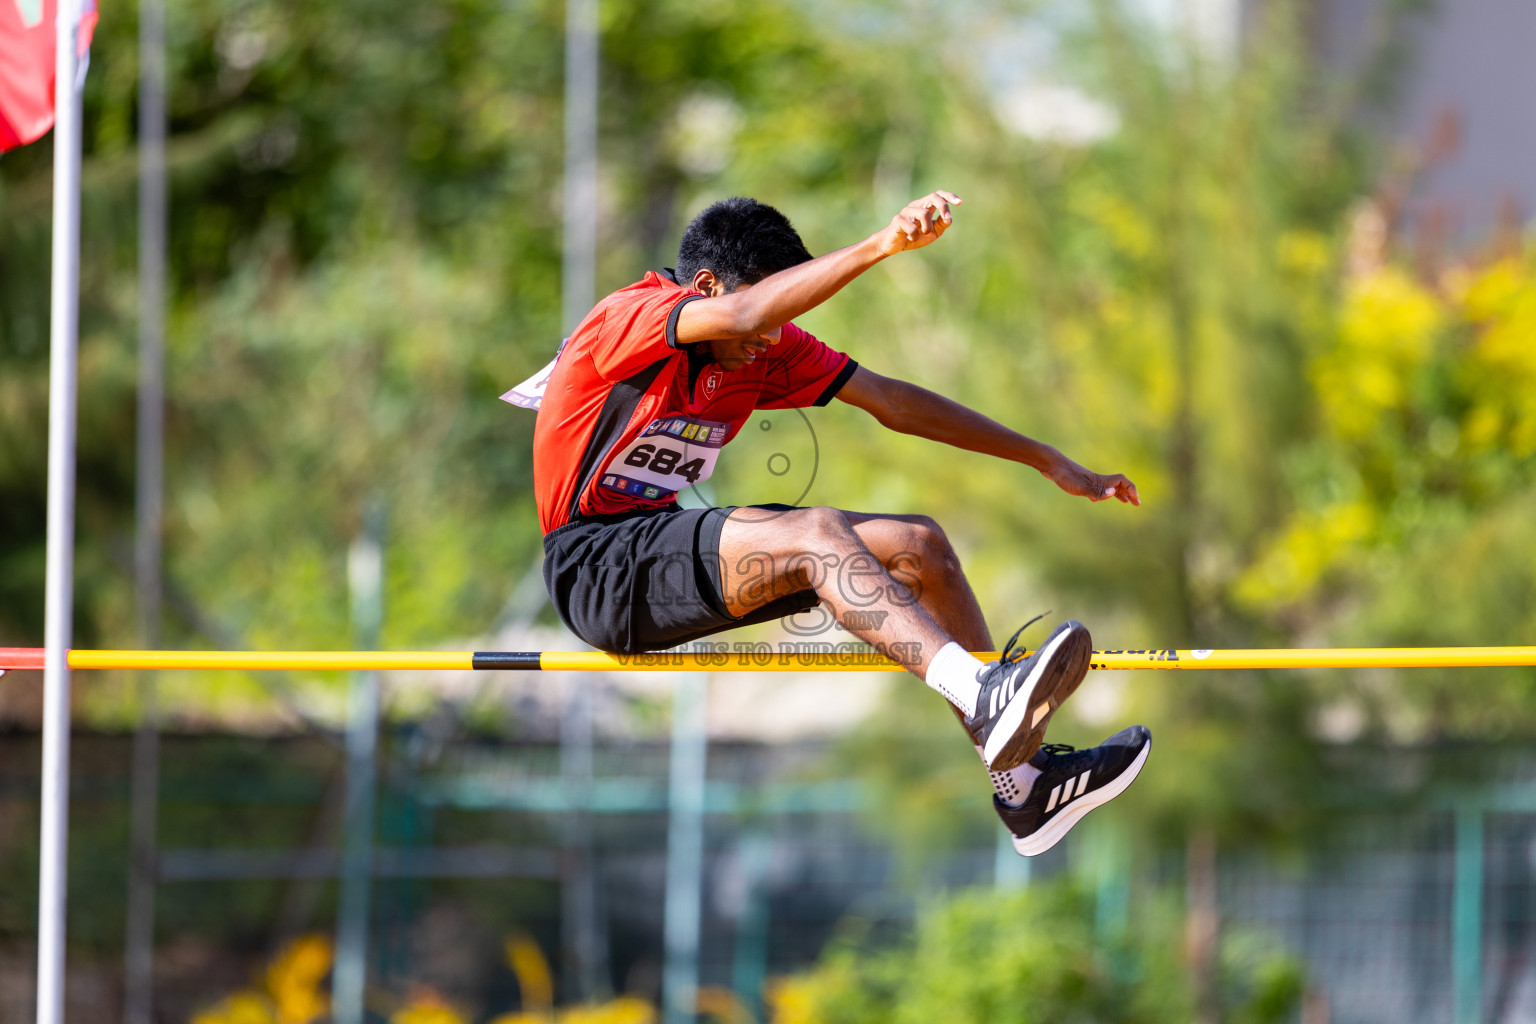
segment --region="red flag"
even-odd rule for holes
[[[57,0],[0,0],[0,152],[34,141],[51,129],[54,119],[55,38],[56,34]],[[97,17],[94,0],[86,0],[83,6],[78,42],[78,52],[82,57],[87,53]]]

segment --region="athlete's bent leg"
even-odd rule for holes
[[[939,524],[929,517],[920,515],[887,515],[849,512],[844,514],[861,541],[915,597],[939,627],[969,651],[992,650],[992,640],[978,602],[960,564],[959,558]]]
[[[960,564],[959,558],[939,524],[928,516],[855,513],[845,513],[857,535],[894,576],[904,583],[942,630],[971,652],[992,650],[992,640],[979,605]],[[951,707],[964,728],[965,713],[952,703]]]
[[[839,624],[923,678],[938,651],[956,639],[943,630],[910,589],[897,580],[881,559],[863,541],[845,513],[832,508],[818,507],[777,511],[743,506],[733,511],[722,526],[719,542],[722,598],[731,616],[742,617],[774,600],[805,590],[813,590]],[[922,577],[899,566],[896,571],[915,583]]]
[[[938,624],[971,651],[992,650],[992,641],[976,597],[942,528],[928,516],[847,514],[858,536],[895,576],[914,571],[918,579],[907,584]],[[1000,809],[1008,810],[1023,802],[1041,771],[1027,762],[1007,771],[988,772]],[[964,712],[951,703],[951,709],[969,736]],[[982,745],[975,745],[985,767],[987,759]]]
[[[990,770],[1011,770],[1032,756],[1041,743],[1050,716],[1085,674],[1092,644],[1085,629],[1075,622],[1064,623],[1035,654],[981,664],[918,601],[922,576],[898,566],[897,552],[885,551],[890,568],[864,543],[847,514],[832,508],[778,509],[745,507],[734,510],[722,524],[718,542],[721,597],[727,613],[740,619],[773,601],[811,590],[840,624],[917,675],[964,714],[963,722]],[[931,560],[939,565],[927,574],[954,596],[959,564],[935,527],[917,522],[916,532],[925,534]],[[965,613],[970,639],[980,639],[984,629],[978,609]]]

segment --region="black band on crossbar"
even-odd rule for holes
[[[542,667],[540,652],[472,652],[472,668],[476,670],[538,670]]]

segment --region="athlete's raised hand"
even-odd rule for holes
[[[959,205],[962,201],[957,195],[944,190],[938,190],[908,204],[892,220],[879,237],[880,252],[887,256],[928,245],[937,239],[952,223],[951,204]]]
[[[1060,453],[1046,469],[1040,471],[1065,492],[1097,502],[1113,498],[1138,507],[1141,503],[1135,484],[1122,474],[1098,474],[1090,471]]]

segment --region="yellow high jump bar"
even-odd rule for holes
[[[626,655],[585,652],[310,652],[74,650],[67,657],[72,669],[240,670],[249,671],[454,670],[608,671],[816,671],[899,671],[902,667],[878,653],[848,645],[785,643],[776,646],[765,643],[718,643],[706,650]],[[1090,667],[1097,669],[1191,670],[1536,666],[1536,646],[1486,647],[1177,650],[1094,650]],[[0,648],[0,670],[42,668],[44,651],[40,648]],[[997,652],[976,652],[983,662],[997,658]]]

